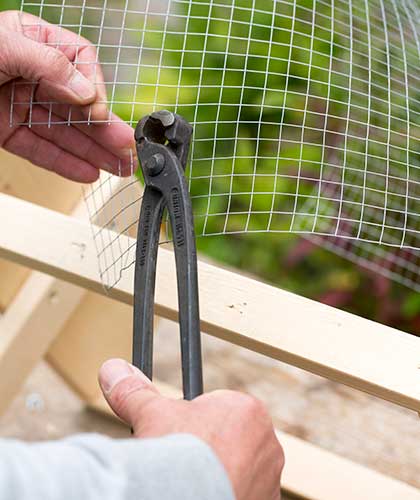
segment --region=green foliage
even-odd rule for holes
[[[408,319],[412,319],[418,317],[420,310],[420,294],[416,292],[411,293],[406,295],[405,299],[402,304],[402,313],[404,317]]]
[[[16,10],[20,9],[21,1],[19,0],[2,0],[0,3],[0,11],[12,10]]]
[[[195,124],[194,151],[190,174],[198,233],[238,232],[244,230],[288,230],[290,218],[281,216],[286,207],[291,211],[296,189],[300,197],[310,195],[313,189],[312,182],[297,186],[294,177],[281,174],[295,172],[302,163],[316,177],[322,154],[318,114],[303,114],[309,87],[312,94],[317,96],[317,105],[322,104],[328,97],[334,100],[344,99],[343,90],[338,85],[340,77],[333,76],[326,85],[330,58],[324,56],[339,51],[328,33],[330,6],[321,5],[314,37],[312,36],[310,2],[299,2],[300,9],[296,12],[295,31],[300,32],[292,38],[292,5],[271,0],[264,3],[264,10],[250,11],[251,1],[235,2],[232,9],[229,2],[180,4],[178,14],[189,21],[185,27],[176,22],[166,28],[165,35],[158,25],[146,38],[145,44],[150,51],[150,66],[159,63],[166,68],[160,72],[155,68],[142,67],[139,84],[144,113],[152,103],[171,108],[177,103],[178,112]],[[130,104],[116,108],[124,118],[131,119]],[[303,120],[306,133],[312,134],[301,141]],[[179,36],[179,29],[185,29],[187,35]],[[309,59],[311,51],[319,55]],[[119,102],[130,96],[120,95]]]
[[[370,28],[378,45],[372,47],[373,58],[369,61],[363,45],[354,47],[352,66],[349,61],[348,38],[342,33],[332,31],[330,4],[317,2],[316,27],[312,33],[312,1],[298,1],[294,12],[291,3],[266,1],[263,10],[250,11],[251,0],[240,0],[232,10],[229,2],[180,4],[180,16],[189,20],[187,25],[169,24],[166,37],[159,26],[150,38],[146,37],[145,45],[151,49],[150,66],[159,64],[165,68],[158,74],[156,67],[142,69],[139,82],[142,105],[139,114],[147,113],[155,102],[159,107],[174,108],[195,124],[195,141],[190,176],[198,233],[209,234],[230,231],[232,235],[198,239],[199,250],[222,262],[260,276],[265,280],[296,292],[405,329],[414,333],[419,333],[420,302],[418,296],[378,275],[361,269],[341,258],[290,235],[260,233],[234,234],[244,230],[272,229],[277,230],[319,228],[311,214],[315,210],[322,215],[337,214],[331,201],[311,202],[314,187],[312,182],[296,183],[295,177],[297,170],[306,178],[318,178],[321,164],[328,176],[329,163],[352,165],[343,175],[343,182],[352,186],[343,188],[343,198],[360,202],[366,161],[371,172],[382,172],[387,126],[397,131],[400,123],[387,123],[387,77],[383,35],[373,24]],[[388,172],[395,177],[404,177],[405,151],[404,136],[395,134]],[[405,120],[403,86],[395,95],[393,116]],[[365,214],[360,229],[361,236],[368,236],[377,213]],[[371,203],[381,205],[379,176],[373,176],[367,180],[376,197]],[[293,224],[283,212],[291,209],[297,193],[296,210],[310,215],[296,217]],[[326,110],[331,117],[327,124],[332,141],[325,143],[321,131]],[[361,139],[357,123],[371,122],[368,140]],[[119,113],[130,120],[131,105],[119,107]],[[418,90],[415,86],[410,90],[413,108],[418,98]],[[391,61],[398,72],[403,69],[401,59],[395,58]],[[351,204],[352,218],[360,218],[360,208]],[[350,111],[352,120],[345,140],[346,115]],[[348,22],[335,11],[335,26]],[[419,164],[419,156],[410,151],[409,162]],[[370,84],[366,68],[370,65],[374,78]],[[353,73],[351,89],[347,75],[351,65]],[[366,25],[359,19],[359,30],[366,31]],[[414,64],[416,55],[412,52],[410,61]],[[292,17],[295,23],[292,37]],[[281,10],[282,15],[271,16]]]
[[[381,24],[371,23],[371,59],[367,53],[364,41],[349,50],[346,10],[336,9],[332,15],[330,2],[316,2],[316,20],[314,29],[314,0],[296,0],[296,4],[279,0],[220,0],[216,1],[174,1],[170,16],[127,16],[126,26],[133,30],[124,34],[124,43],[143,47],[138,74],[133,76],[133,87],[118,85],[113,110],[128,122],[134,122],[156,107],[176,110],[194,124],[194,144],[189,174],[198,234],[234,233],[228,236],[198,238],[199,250],[215,259],[261,277],[265,281],[416,333],[420,330],[420,302],[415,294],[293,235],[241,231],[323,230],[323,224],[337,214],[337,205],[326,197],[320,200],[316,192],[321,169],[324,179],[333,178],[335,165],[351,165],[342,175],[344,198],[360,202],[366,193],[376,193],[371,205],[383,204],[379,174],[367,178],[367,189],[362,190],[366,160],[372,173],[381,172],[388,128],[393,130],[389,164],[389,174],[402,179],[407,160],[403,134],[398,134],[406,116],[405,99],[418,114],[419,89],[412,85],[408,97],[403,90],[405,82],[401,80],[393,95],[392,123],[388,122],[387,95],[387,65]],[[364,213],[359,235],[367,237],[377,212]],[[391,51],[392,67],[402,75],[404,61]],[[344,206],[355,220],[361,219],[360,206]],[[407,57],[410,64],[417,66],[417,50],[408,48]],[[19,7],[20,1],[3,0],[0,9]],[[420,156],[410,150],[408,161],[413,165],[420,165]],[[359,16],[356,28],[361,33],[367,32],[366,22]],[[353,9],[364,10],[365,1],[353,0]],[[88,28],[81,33],[88,38],[97,36],[97,32]],[[387,201],[389,206],[398,205],[400,197],[390,197]],[[49,14],[49,22],[57,22],[57,8]],[[67,12],[77,26],[78,11]],[[411,135],[420,136],[417,124],[412,124]],[[368,121],[370,125],[369,133],[359,127]],[[101,50],[101,54],[112,60],[113,55]],[[374,78],[369,82],[368,65]],[[350,86],[349,69],[354,71]],[[384,237],[400,237],[398,232]],[[392,220],[392,226],[405,221]],[[373,4],[370,13],[373,19],[375,8]],[[302,180],[296,183],[297,172]]]
[[[135,117],[149,112],[153,105],[175,109],[196,126],[190,175],[198,235],[245,231],[325,230],[331,220],[343,215],[337,199],[340,195],[328,195],[334,180],[345,183],[341,195],[353,220],[363,220],[355,232],[368,239],[378,223],[398,229],[387,229],[381,241],[392,243],[397,241],[406,222],[401,212],[402,195],[396,186],[396,195],[385,198],[386,179],[382,172],[386,161],[389,175],[404,180],[407,150],[404,134],[399,133],[406,114],[404,86],[393,90],[393,123],[388,123],[387,78],[383,33],[372,24],[373,56],[367,58],[364,41],[350,51],[348,37],[342,26],[348,23],[347,13],[338,9],[332,14],[329,3],[317,3],[315,28],[312,1],[282,2],[267,0],[263,9],[251,10],[252,0],[232,1],[225,0],[214,5],[210,2],[179,2],[175,16],[168,21],[151,19],[147,22],[143,43],[145,47],[136,95],[143,103],[136,108]],[[132,119],[131,95],[120,92],[116,109],[127,121]],[[390,157],[386,160],[385,145],[389,128],[393,129]],[[365,205],[391,208],[384,216],[380,210],[362,211],[362,196]],[[404,68],[397,53],[391,61],[398,76]],[[411,150],[409,162],[418,164],[418,156]],[[351,167],[337,175],[337,164]],[[367,31],[366,22],[359,21],[358,30]],[[418,95],[417,87],[412,89],[413,107]],[[419,133],[417,124],[412,123],[411,134]],[[321,176],[325,183],[319,189],[316,182]],[[367,66],[375,77],[369,82]],[[366,161],[371,175],[365,177]],[[414,52],[409,62],[416,64]],[[295,181],[298,173],[302,181]]]

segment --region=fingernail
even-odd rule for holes
[[[112,359],[105,362],[102,366],[100,370],[99,377],[99,381],[103,391],[107,393],[111,392],[114,387],[122,380],[135,374],[134,367],[122,359]]]
[[[69,88],[83,100],[93,100],[96,96],[96,90],[93,84],[78,71],[76,70],[72,78],[69,83]]]

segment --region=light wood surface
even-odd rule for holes
[[[55,369],[83,399],[90,401],[99,396],[99,387],[97,381],[97,374],[102,362],[111,357],[118,357],[130,360],[132,340],[131,308],[125,304],[111,301],[105,297],[92,293],[87,293],[84,299],[76,309],[60,333],[52,344],[46,359]]]
[[[56,175],[36,167],[25,161],[0,149],[0,192],[10,195],[68,214],[73,210],[80,201],[81,195],[81,188],[79,184],[70,182]],[[0,294],[0,313],[6,310],[29,275],[30,271],[8,261],[0,260],[0,275],[1,279]],[[2,218],[8,214],[2,213]]]
[[[287,435],[294,434],[298,441],[309,440],[316,449],[327,447],[332,458],[334,453],[343,454],[348,459],[342,463],[341,479],[347,461],[363,463],[363,470],[373,467],[384,476],[390,474],[402,481],[411,482],[413,487],[420,484],[417,477],[419,455],[415,446],[420,422],[414,413],[304,372],[262,357],[254,353],[205,335],[203,339],[204,371],[207,390],[226,388],[248,392],[263,400],[270,412],[277,427]],[[132,307],[88,291],[86,298],[76,309],[48,353],[47,359],[73,389],[92,405],[104,404],[97,382],[97,372],[102,362],[111,357],[120,357],[131,360]],[[169,384],[180,384],[179,347],[178,325],[162,320],[155,332],[155,375]],[[308,459],[318,457],[303,450],[307,459],[295,455],[289,474],[296,473],[296,482],[310,499],[310,491],[328,490],[337,491],[338,485],[323,484],[329,477],[314,475],[304,482],[297,480],[303,475],[298,463],[302,462],[307,470],[318,470]],[[369,498],[367,485],[355,483],[349,492],[358,493],[352,499],[358,499],[360,491],[364,492],[363,498]],[[171,397],[174,393],[170,385],[163,392]],[[404,435],[396,433],[394,429],[404,429]],[[359,474],[353,479],[359,481]]]
[[[59,281],[47,275],[33,272],[23,286],[9,308],[0,320],[0,414],[5,411],[31,371],[47,352],[53,339],[57,336],[63,327],[68,317],[72,313],[84,294],[84,290],[68,283]]]
[[[54,277],[31,271],[7,261],[4,261],[1,288],[4,298],[7,294],[12,299],[4,313],[0,318],[0,393],[2,397],[0,401],[0,414],[4,412],[34,367],[46,354],[52,342],[59,334],[87,291],[68,282],[58,280]],[[29,166],[11,157],[11,161],[16,161],[17,165],[14,175],[7,174],[8,186],[16,186],[13,194],[33,199],[38,204],[59,206],[63,210],[70,210],[74,198],[78,198],[78,205],[72,211],[72,216],[87,221],[89,217],[80,186],[61,179],[37,168],[34,174]],[[70,344],[69,350],[58,369],[65,375],[67,369],[76,376],[72,346]],[[111,176],[107,179],[107,195],[109,196],[127,181]],[[33,181],[40,181],[41,187],[33,194],[27,181],[34,175]],[[108,205],[108,209],[113,210],[113,205],[122,201],[115,197]],[[79,392],[84,395],[88,389],[87,384]],[[98,184],[103,183],[103,178],[91,187],[96,190]],[[79,372],[78,380],[82,381],[84,372]],[[94,346],[90,352],[99,352],[98,347]],[[49,184],[54,190],[50,193],[46,188]],[[67,381],[77,388],[77,384],[73,384],[69,377]],[[24,181],[20,186],[19,173]],[[100,210],[97,217],[104,217]],[[12,276],[12,287],[8,280]],[[16,295],[16,289],[19,282],[19,290]]]
[[[51,276],[21,268],[17,273],[24,280],[13,300],[0,318],[0,395],[0,414],[5,411],[27,377],[36,365],[46,354],[52,341],[56,338],[79,303],[87,292],[83,289],[67,282],[58,280]],[[73,216],[77,218],[87,218],[85,203],[81,200],[73,212]],[[8,275],[14,272],[14,268],[5,264],[4,269]],[[4,288],[8,290],[7,281]]]
[[[8,307],[0,322],[0,412],[5,408],[34,365],[48,350],[47,359],[73,388],[93,407],[106,411],[96,380],[97,370],[104,359],[113,356],[129,359],[131,350],[131,322],[132,274],[129,270],[110,295],[116,302],[73,285],[82,285],[104,295],[97,271],[97,264],[89,226],[55,214],[0,195],[0,210],[12,217],[10,221],[0,220],[0,256],[12,257],[17,264],[0,260],[0,311]],[[200,267],[203,330],[215,336],[352,386],[407,407],[420,410],[419,376],[420,370],[419,341],[405,334],[341,312],[201,262]],[[389,500],[393,499],[420,500],[420,491],[401,482],[387,477],[281,431],[277,434],[285,449],[288,461],[283,480],[286,490],[291,494],[316,500]],[[0,153],[0,191],[67,213],[72,211],[81,194],[80,187],[27,165],[10,157],[6,166]],[[177,310],[173,257],[171,252],[161,250],[158,276],[157,311],[165,317],[176,320]],[[51,276],[25,270],[21,264],[48,272]],[[162,390],[169,395],[175,395],[173,387],[167,386]],[[15,163],[17,168],[11,172],[4,167]],[[64,278],[70,282],[59,281],[56,277]]]
[[[420,339],[398,331],[204,263],[199,264],[202,330],[214,336],[351,386],[406,407],[420,411]],[[105,294],[98,275],[96,257],[91,238],[91,229],[87,224],[5,195],[0,195],[0,211],[9,213],[10,217],[0,220],[0,255],[99,293]],[[177,305],[174,262],[172,252],[160,249],[156,298],[156,314],[171,319],[177,318]],[[110,297],[128,304],[132,303],[133,269],[126,272],[116,287],[109,292]]]

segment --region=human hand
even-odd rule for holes
[[[0,13],[0,147],[29,160],[37,165],[79,182],[94,182],[98,177],[100,168],[120,175],[129,175],[132,170],[132,160],[135,150],[133,130],[115,115],[109,116],[106,104],[106,92],[102,73],[94,47],[86,40],[71,32],[48,23],[30,14],[11,11]],[[17,125],[27,122],[30,112],[32,128]],[[29,105],[34,92],[35,102],[44,104]],[[71,125],[66,124],[71,106]],[[62,122],[49,128],[50,122]],[[61,103],[54,104],[51,112],[49,102]],[[12,97],[14,104],[12,117],[11,112]],[[88,125],[88,121],[101,123]],[[33,82],[37,83],[35,93]],[[110,117],[112,124],[106,123]]]
[[[237,500],[280,500],[280,477],[284,462],[283,451],[275,435],[271,419],[261,402],[251,396],[231,391],[217,391],[200,396],[193,401],[175,400],[161,396],[156,388],[140,370],[120,359],[113,359],[104,363],[99,374],[99,381],[104,395],[114,412],[134,429],[135,436],[141,438],[162,436],[175,433],[186,433],[193,434],[207,443],[220,459],[231,481]]]

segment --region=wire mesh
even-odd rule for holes
[[[104,70],[111,126],[114,112],[134,126],[141,117],[153,110],[165,108],[183,115],[195,127],[188,173],[198,236],[253,232],[288,232],[314,235],[315,241],[362,264],[371,263],[382,273],[418,290],[420,259],[419,67],[420,45],[418,21],[420,6],[417,0],[267,0],[261,3],[254,0],[23,0],[21,9],[78,34],[73,60],[77,65],[101,63]],[[139,210],[141,182],[135,176],[112,191],[108,175],[86,196],[92,217],[101,271],[105,286],[113,286],[135,255],[120,243],[128,233],[132,236]],[[35,83],[23,125],[94,125],[90,117],[82,117],[69,108],[64,114],[58,104],[37,100]],[[10,113],[11,124],[23,115],[18,110],[29,102],[13,98]],[[87,39],[98,49],[94,60],[78,57]],[[33,112],[38,106],[49,109],[48,120],[35,121],[39,114]],[[39,21],[22,17],[23,24],[42,31]],[[56,48],[69,47],[60,37],[52,42]]]

